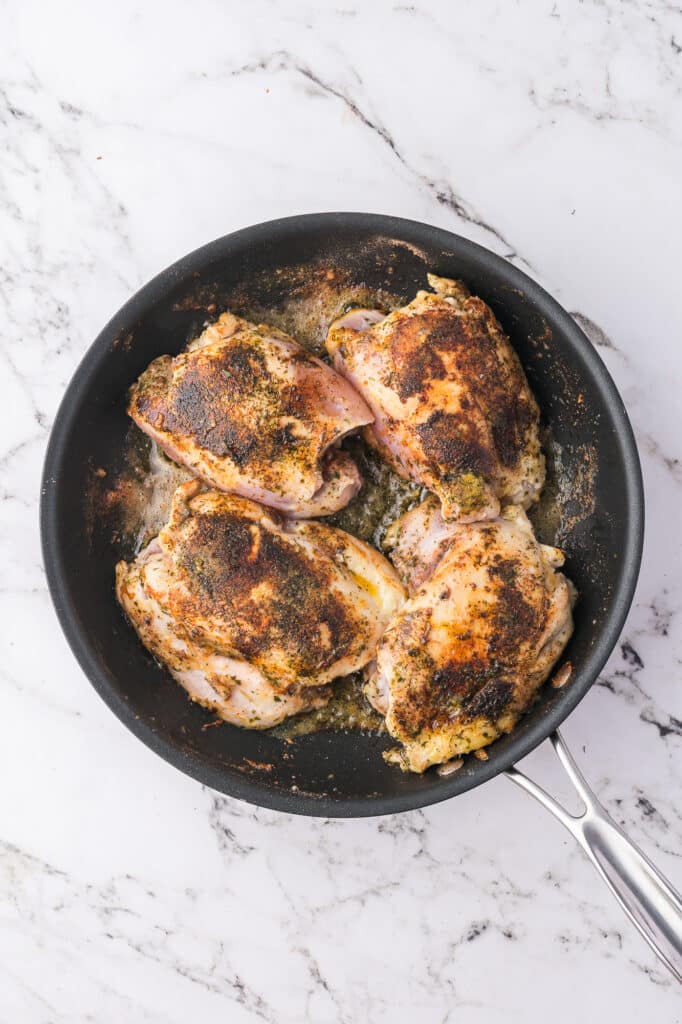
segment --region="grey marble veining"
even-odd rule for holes
[[[450,227],[510,258],[555,294],[595,344],[622,392],[639,441],[647,495],[647,534],[640,585],[625,631],[601,678],[564,727],[566,737],[605,806],[677,885],[681,884],[682,601],[680,519],[682,499],[682,313],[679,300],[679,239],[682,234],[682,7],[667,0],[375,4],[249,3],[49,5],[11,0],[0,7],[0,382],[0,601],[3,622],[0,673],[0,1020],[15,1022],[301,1022],[531,1022],[680,1020],[679,995],[561,827],[502,778],[451,803],[396,817],[355,821],[305,820],[258,810],[201,789],[137,743],[97,699],[66,647],[47,596],[36,525],[40,470],[49,429],[67,381],[102,324],[134,290],[166,264],[209,239],[256,221],[303,211],[353,209],[400,214]],[[548,750],[531,756],[528,770],[566,791]]]

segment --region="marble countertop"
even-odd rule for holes
[[[0,681],[0,1020],[28,1024],[70,1022],[292,1022],[461,1024],[680,1021],[679,994],[566,832],[503,777],[447,804],[396,817],[351,821],[308,820],[255,809],[202,788],[164,763],[127,733],[92,690],[65,644],[47,594],[37,527],[40,470],[50,426],[71,373],[105,320],[147,279],[186,251],[246,224],[297,212],[346,209],[390,213],[441,224],[500,252],[544,284],[581,323],[621,388],[640,446],[649,506],[641,581],[623,636],[600,680],[565,725],[564,733],[605,806],[673,881],[681,885],[682,599],[680,533],[682,486],[682,318],[679,247],[682,230],[682,7],[670,0],[556,0],[388,3],[235,2],[58,4],[13,0],[0,6],[0,309],[0,546],[2,623]],[[535,776],[562,787],[550,751],[542,748],[529,759]]]

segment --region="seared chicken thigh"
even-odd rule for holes
[[[372,421],[370,409],[347,381],[285,334],[271,327],[253,324],[226,312],[178,357],[163,356],[153,361],[131,390],[128,411],[139,427],[155,440],[173,460],[188,467],[198,477],[218,489],[248,497],[295,516],[327,515],[345,506],[358,491],[362,481],[353,460],[336,445],[347,434]]]
[[[313,521],[291,521],[245,498],[205,489],[192,480],[175,491],[169,522],[133,563],[120,562],[116,570],[118,598],[145,646],[165,665],[194,699],[214,709],[225,720],[253,728],[266,728],[299,711],[326,703],[325,683],[362,668],[373,659],[384,629],[406,596],[393,567],[377,551],[340,530]]]
[[[563,563],[561,551],[538,543],[523,509],[509,505],[495,520],[474,524],[446,523],[435,499],[431,498],[396,522],[386,540],[394,546],[393,559],[409,583],[411,596],[391,622],[380,645],[366,693],[373,706],[386,716],[388,730],[403,746],[387,755],[407,770],[417,772],[482,747],[513,728],[558,659],[572,633],[573,585],[555,569]]]
[[[147,586],[146,575],[165,568],[165,559],[159,544],[155,538],[131,565],[121,561],[117,567],[117,597],[146,648],[166,667],[194,701],[214,711],[227,722],[249,728],[267,728],[277,725],[288,716],[323,706],[328,702],[328,690],[323,687],[288,686],[284,691],[275,688],[270,679],[250,663],[227,655],[193,637],[191,632],[164,610]]]
[[[519,361],[490,308],[481,299],[471,296],[463,283],[427,275],[434,292],[420,291],[412,302],[386,316],[373,310],[354,310],[332,323],[326,344],[336,369],[347,377],[366,400],[375,419],[364,435],[398,474],[424,485],[440,497],[444,518],[468,522],[497,516],[501,501],[527,507],[538,497],[544,482],[544,462],[539,443],[538,409]]]

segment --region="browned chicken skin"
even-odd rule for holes
[[[415,773],[481,747],[515,727],[572,635],[573,586],[559,571],[561,551],[538,544],[523,510],[537,500],[544,482],[544,460],[539,445],[538,409],[518,359],[489,307],[459,282],[428,275],[432,289],[387,316],[374,310],[353,310],[330,326],[327,344],[338,374],[281,332],[225,313],[175,359],[165,355],[152,363],[131,390],[129,415],[171,457],[217,491],[193,481],[176,490],[169,522],[134,562],[117,565],[117,597],[143,642],[197,702],[212,708],[226,720],[250,728],[267,728],[292,715],[327,703],[332,680],[364,668],[368,700],[385,716],[389,732],[402,745],[387,757]],[[385,541],[410,597],[392,567],[377,551],[352,536],[306,518],[338,511],[358,492],[362,481],[353,460],[337,446],[342,437],[363,426],[366,439],[396,472],[425,486],[434,494],[391,526]]]
[[[427,275],[434,292],[420,291],[412,302],[385,317],[375,311],[353,310],[331,325],[326,344],[337,370],[346,375],[366,400],[374,416],[374,423],[365,429],[365,436],[397,473],[419,482],[439,496],[445,518],[467,522],[497,516],[501,501],[528,507],[539,496],[544,480],[544,462],[540,448],[538,430],[539,412],[519,361],[490,308],[480,298],[472,297],[461,282]]]
[[[226,720],[254,728],[265,728],[293,713],[325,702],[324,686],[335,678],[361,669],[374,657],[379,639],[406,594],[392,566],[376,550],[344,532],[316,522],[287,520],[271,510],[234,495],[205,490],[192,480],[176,490],[169,522],[133,563],[120,562],[117,567],[117,597],[145,644],[168,668],[194,699],[215,708]]]
[[[386,718],[389,733],[403,745],[389,756],[406,770],[417,772],[482,747],[512,729],[548,675],[572,634],[573,587],[555,568],[564,562],[560,550],[538,544],[523,509],[509,505],[496,520],[474,524],[446,523],[436,500],[431,498],[396,522],[387,536],[394,561],[408,582],[411,596],[395,616],[383,637],[366,691],[369,700]]]
[[[163,356],[153,361],[131,390],[128,412],[135,421],[175,461],[184,465],[209,485],[250,498],[296,516],[327,515],[343,507],[360,490],[361,478],[353,460],[336,446],[345,435],[372,421],[371,411],[346,380],[284,333],[225,313],[178,357]]]

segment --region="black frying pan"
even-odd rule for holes
[[[44,471],[41,523],[44,556],[50,590],[62,627],[87,677],[123,723],[166,760],[213,789],[262,806],[300,814],[345,817],[386,814],[424,806],[463,793],[511,767],[555,731],[592,685],[618,639],[635,589],[642,548],[644,511],[640,467],[632,431],[621,399],[599,356],[571,317],[539,286],[506,261],[471,242],[438,228],[396,218],[361,214],[324,214],[294,217],[250,227],[210,243],[175,263],[138,292],[111,320],[88,351],[67,390],[52,431]],[[301,737],[286,747],[272,735],[230,727],[203,729],[213,717],[188,698],[142,647],[114,600],[113,568],[120,555],[105,517],[86,522],[86,496],[91,493],[93,468],[117,469],[129,424],[125,411],[126,390],[153,358],[180,350],[211,307],[227,307],[233,294],[252,288],[265,307],[281,302],[275,271],[302,265],[335,267],[350,280],[410,296],[425,285],[426,270],[463,280],[493,308],[519,353],[554,441],[561,447],[562,476],[576,485],[560,489],[557,539],[567,555],[567,573],[579,589],[574,635],[565,656],[574,665],[570,680],[561,690],[545,686],[540,699],[512,733],[491,745],[487,762],[471,758],[451,776],[404,774],[381,759],[388,740],[356,733],[318,733]]]

